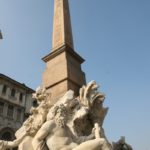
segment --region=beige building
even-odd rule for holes
[[[2,74],[0,74],[0,139],[9,140],[15,139],[14,138],[14,134],[17,129],[20,128],[20,127],[29,114],[29,111],[33,103],[32,94],[35,91],[33,90],[25,85],[26,84],[22,84],[14,80],[9,77]]]

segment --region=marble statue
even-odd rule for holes
[[[121,137],[118,142],[114,142],[112,143],[113,149],[114,150],[133,150],[131,146],[125,142],[125,137]]]
[[[103,122],[109,108],[104,108],[103,104],[105,97],[103,93],[98,92],[98,86],[95,81],[91,81],[91,82],[81,88],[79,96],[77,97],[74,96],[74,91],[70,90],[53,105],[51,105],[51,94],[46,93],[46,89],[41,87],[37,89],[33,96],[38,102],[38,106],[35,108],[31,108],[31,114],[27,120],[26,120],[22,126],[16,133],[16,140],[12,141],[0,141],[0,150],[5,150],[9,148],[13,148],[18,146],[18,150],[86,150],[112,150],[113,148],[111,144],[108,141],[105,135],[103,127]]]

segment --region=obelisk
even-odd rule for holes
[[[49,54],[43,58],[43,60],[46,64],[46,68],[43,74],[43,85],[46,87],[47,91],[51,93],[53,102],[54,104],[58,99],[58,98],[62,96],[66,91],[70,90],[70,89],[74,91],[76,96],[80,93],[79,92],[80,87],[86,83],[85,79],[85,75],[83,71],[81,69],[81,65],[84,61],[84,59],[79,55],[75,52],[73,42],[72,31],[70,15],[68,0],[54,0],[54,15],[53,30],[52,49],[50,53],[51,54]]]
[[[56,50],[57,48],[63,46],[61,45],[67,44],[72,48],[74,48],[73,45],[72,28],[71,25],[70,14],[69,9],[68,0],[55,0],[54,9],[54,17],[53,28],[52,51]]]

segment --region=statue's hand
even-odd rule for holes
[[[91,135],[90,133],[90,138],[93,139],[95,138],[95,126],[92,130]]]
[[[99,124],[97,123],[95,123],[94,127],[95,125],[94,129],[95,127],[95,138],[101,138],[100,135],[101,130]]]
[[[95,126],[92,130],[91,134],[95,134],[96,127],[95,129]]]

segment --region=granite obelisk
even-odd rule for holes
[[[74,47],[73,40],[71,23],[69,7],[68,0],[54,0],[54,16],[53,29],[52,48],[51,52],[46,56],[42,59],[46,64],[46,68],[43,74],[43,84],[46,88],[48,92],[52,94],[53,103],[55,103],[57,99],[70,89],[74,91],[76,96],[77,94],[78,96],[80,87],[86,83],[85,76],[85,75],[81,68],[81,64],[85,61],[84,60],[80,55],[75,52]]]

